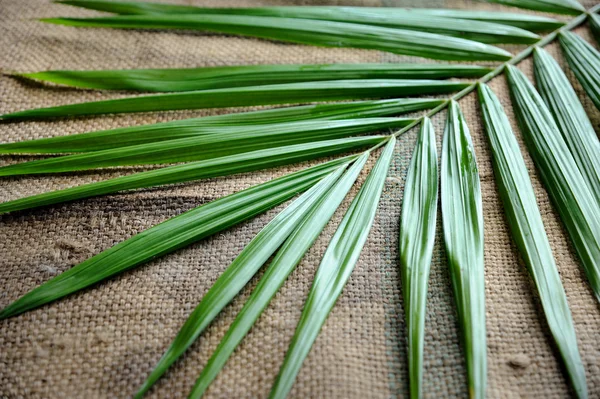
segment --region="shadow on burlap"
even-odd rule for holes
[[[192,309],[242,248],[282,207],[53,304],[0,323],[0,396],[10,398],[107,398],[131,396],[161,356]],[[414,129],[400,138],[374,226],[356,269],[303,366],[290,396],[294,398],[317,397],[338,398],[403,397],[408,395],[404,324],[397,258],[398,222],[405,176],[417,133]],[[3,0],[0,5],[0,46],[4,52],[0,67],[6,70],[179,67],[281,63],[394,62],[410,59],[374,51],[322,48],[200,33],[78,29],[40,24],[34,17],[98,15],[93,12],[36,0]],[[309,165],[305,164],[88,200],[0,217],[0,306],[4,306],[36,286],[85,259],[149,227],[196,206]],[[561,398],[569,395],[569,389],[559,364],[532,283],[509,235],[490,163],[490,152],[480,121],[476,97],[472,94],[460,101],[473,135],[481,177],[485,220],[485,260],[489,377],[488,397],[495,398],[541,397]],[[345,202],[209,389],[207,398],[266,397],[291,339],[318,263],[349,202]],[[426,324],[424,396],[433,398],[466,396],[465,370],[440,227],[431,272]],[[539,205],[572,310],[591,397],[600,397],[600,309],[585,281],[570,243],[526,153]],[[232,110],[200,110],[0,124],[0,141],[13,141],[228,112]],[[156,386],[151,397],[186,397],[203,366],[257,282],[258,275]],[[117,97],[128,94],[46,87],[1,76],[0,81],[0,109],[2,113],[26,108]],[[0,201],[120,175],[139,168],[124,168],[95,173],[1,179]],[[421,6],[417,1],[213,1],[195,1],[200,5],[315,4]],[[505,106],[515,129],[505,79],[499,76],[490,83]],[[422,6],[500,8],[484,4],[432,0]],[[600,116],[575,82],[597,130]],[[433,118],[440,144],[445,115],[444,111]],[[531,78],[531,61],[527,60],[519,65]],[[27,159],[23,157],[2,157],[1,164]],[[546,47],[563,62],[557,44]],[[584,26],[575,31],[591,41],[588,29]]]

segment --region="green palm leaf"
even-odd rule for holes
[[[555,60],[543,49],[536,48],[534,55],[535,64],[534,69],[538,89],[546,104],[553,115],[565,141],[592,193],[600,207],[600,142],[588,117],[573,88]]]
[[[196,8],[193,12],[189,12],[190,8],[173,13],[169,12],[157,13],[140,13],[143,14],[166,15],[170,14],[185,15],[195,14],[200,15],[225,15],[258,16],[319,20],[371,25],[410,30],[423,31],[448,36],[461,37],[467,39],[485,43],[532,43],[540,38],[536,35],[520,28],[488,22],[472,20],[452,19],[416,13],[409,13],[397,14],[373,11],[359,7],[339,7],[335,8],[298,6],[299,7],[224,8]]]
[[[484,1],[533,10],[551,13],[564,14],[577,15],[585,12],[585,8],[576,0],[486,0]]]
[[[506,72],[516,114],[527,145],[547,189],[573,242],[575,248],[582,262],[585,273],[597,299],[600,301],[600,209],[557,126],[542,99],[524,75],[515,67],[509,66]]]
[[[387,139],[385,136],[366,136],[295,145],[284,147],[278,147],[203,161],[195,162],[152,170],[101,181],[27,197],[7,202],[0,203],[0,214],[20,210],[28,209],[128,190],[183,182],[252,171],[337,154],[376,145]]]
[[[482,203],[479,178],[474,151],[469,131],[463,116],[456,102],[451,102],[448,111],[448,116],[443,145],[441,175],[441,199],[444,236],[450,272],[458,313],[466,359],[468,385],[470,398],[485,398],[487,368],[486,351],[486,332],[483,242],[483,224]]]
[[[362,101],[343,103],[320,104],[291,107],[186,119],[154,124],[97,131],[71,135],[0,144],[0,154],[21,153],[54,153],[87,152],[195,136],[212,132],[218,128],[226,128],[233,126],[252,128],[257,125],[266,125],[278,123],[295,122],[306,120],[333,120],[389,116],[431,108],[441,105],[444,100],[430,99],[393,99],[389,100]]]
[[[592,100],[596,107],[600,110],[600,53],[591,45],[579,36],[571,32],[563,31],[559,36],[561,46],[565,54],[567,60],[575,75],[588,95]]]
[[[41,21],[68,26],[89,27],[151,29],[190,29],[256,37],[266,39],[330,47],[346,47],[370,49],[443,60],[463,60],[467,61],[482,60],[501,61],[510,59],[510,53],[496,47],[470,40],[417,31],[351,23],[305,19],[239,15],[201,14],[171,15],[165,14],[150,14],[152,15],[117,16],[94,18],[48,18]],[[453,22],[445,18],[449,26]]]
[[[294,268],[297,263],[319,233],[328,220],[348,191],[369,155],[365,153],[339,182],[338,180],[346,167],[340,167],[329,175],[282,212],[253,239],[214,284],[187,320],[175,339],[138,392],[136,396],[141,397],[188,348],[223,308],[247,283],[258,270],[275,252],[283,244],[269,269]],[[216,375],[231,353],[224,354],[224,349],[218,349],[205,369],[204,377],[210,369]],[[231,325],[231,332],[226,335],[220,348],[224,348],[229,337],[238,336],[240,341],[258,317],[259,313],[242,328],[238,322]],[[258,295],[252,295],[247,304],[252,303]],[[280,286],[288,275],[277,281]],[[295,251],[295,256],[290,257],[290,251]],[[244,333],[240,334],[240,328],[246,329]],[[266,281],[258,286],[265,287]],[[318,223],[312,226],[308,223]],[[316,219],[317,215],[323,219]],[[267,279],[268,274],[262,278]]]
[[[295,333],[270,395],[271,398],[285,398],[289,392],[305,358],[308,354],[320,330],[336,302],[351,274],[363,248],[374,220],[377,208],[394,151],[395,141],[393,135],[360,190],[350,206],[332,239],[323,257],[307,299]]]
[[[267,269],[257,286],[221,341],[196,382],[189,398],[200,398],[206,389],[222,368],[228,359],[290,274],[316,239],[341,203],[362,169],[368,157],[368,153],[360,158],[328,194],[319,203],[315,204],[307,217],[290,236]]]
[[[214,127],[210,133],[187,138],[150,143],[105,150],[38,160],[0,167],[0,176],[55,173],[86,170],[113,166],[159,164],[205,160],[236,155],[253,151],[304,143],[336,139],[367,132],[405,126],[412,121],[399,118],[364,118],[366,119],[327,121],[306,121],[250,127]]]
[[[402,208],[402,215],[400,228],[399,253],[402,281],[404,305],[408,340],[408,356],[410,395],[412,399],[419,399],[422,395],[424,330],[429,272],[435,237],[438,194],[438,182],[437,155],[435,133],[431,122],[428,118],[424,118],[421,129],[409,168],[406,180]]]
[[[100,101],[88,102],[45,108],[41,108],[0,115],[0,119],[11,120],[103,114],[110,113],[123,113],[191,109],[278,104],[300,103],[304,102],[395,97],[411,95],[420,95],[452,92],[468,87],[469,83],[439,80],[387,80],[371,79],[369,80],[345,80],[295,83],[234,88],[196,91],[168,94],[158,94]]]
[[[232,14],[242,13],[246,15],[279,16],[294,16],[294,11],[321,10],[322,13],[337,14],[341,11],[354,13],[359,12],[367,12],[371,15],[383,16],[396,18],[403,17],[411,18],[415,14],[456,19],[464,19],[478,21],[490,22],[517,27],[532,31],[554,30],[562,26],[562,22],[547,17],[515,13],[462,10],[385,7],[330,7],[324,6],[312,7],[308,6],[296,7],[288,7],[234,8],[211,8],[143,2],[126,2],[106,0],[63,0],[56,3],[66,4],[89,9],[129,15],[158,14]],[[441,21],[445,24],[450,21]]]
[[[358,79],[438,79],[468,77],[480,77],[491,71],[491,69],[472,65],[428,64],[357,63],[355,64],[261,65],[227,66],[179,69],[145,69],[77,71],[71,70],[58,70],[15,74],[18,76],[75,87],[114,90],[131,90],[157,92],[176,92],[277,84],[318,81]]]
[[[280,204],[312,186],[330,173],[341,167],[345,167],[349,159],[322,164],[263,183],[200,206],[142,232],[83,262],[36,288],[9,305],[0,312],[0,320],[16,315],[40,306],[80,290],[129,269],[176,250],[221,231]]]
[[[485,127],[491,144],[495,175],[497,179],[499,192],[503,202],[508,222],[513,237],[524,259],[538,291],[549,327],[567,369],[570,381],[579,398],[587,397],[585,371],[579,354],[574,326],[567,300],[544,227],[528,172],[517,142],[501,104],[489,87],[480,84],[479,95]]]

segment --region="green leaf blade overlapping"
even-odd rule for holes
[[[1,120],[41,119],[55,117],[93,115],[112,113],[125,113],[191,109],[216,108],[279,104],[287,104],[373,98],[391,98],[404,96],[448,93],[466,88],[470,84],[456,81],[436,80],[395,80],[368,79],[364,80],[344,80],[296,83],[208,90],[163,94],[156,94],[110,100],[97,101],[34,109],[0,115]]]
[[[353,64],[317,64],[297,65],[293,64],[273,65],[252,65],[209,67],[178,69],[136,69],[114,70],[54,70],[29,73],[18,73],[17,76],[74,87],[110,90],[127,90],[157,92],[171,92],[205,90],[239,87],[291,83],[359,79],[437,79],[482,77],[492,69],[473,65],[433,64],[358,63]]]
[[[469,61],[483,60],[494,61],[504,61],[511,58],[510,53],[497,47],[471,40],[418,31],[352,23],[319,20],[243,15],[198,14],[171,15],[167,14],[145,14],[141,15],[127,15],[93,18],[48,18],[41,21],[55,24],[78,27],[122,28],[129,29],[188,29],[216,32],[328,47],[345,47],[369,49],[442,60]],[[448,26],[453,22],[447,19]]]
[[[208,160],[221,157],[234,156],[249,152],[299,144],[345,138],[353,135],[405,126],[412,121],[399,118],[363,118],[365,119],[326,121],[306,121],[251,127],[216,127],[208,134],[185,138],[71,155],[31,161],[0,167],[0,176],[7,176],[69,172],[117,166],[160,164]]]
[[[442,104],[444,100],[432,99],[393,99],[389,100],[381,100],[318,104],[218,115],[152,124],[96,131],[71,135],[0,144],[0,154],[27,153],[31,154],[87,152],[197,136],[203,134],[208,134],[218,128],[226,128],[234,126],[252,128],[258,125],[265,125],[315,120],[330,120],[387,117],[433,108]]]
[[[253,171],[342,153],[376,145],[387,139],[385,136],[367,136],[334,140],[267,149],[204,161],[200,161],[141,172],[106,180],[40,194],[2,203],[0,203],[0,214],[20,210],[28,209],[129,190],[184,182]]]
[[[538,90],[552,114],[568,147],[591,191],[600,207],[600,141],[577,95],[556,61],[543,49],[537,48],[534,52],[534,71]]]
[[[516,67],[509,66],[506,73],[516,115],[530,153],[541,176],[542,180],[556,207],[578,254],[589,282],[596,297],[600,302],[600,208],[597,203],[577,165],[550,112],[533,86]]]
[[[365,244],[371,227],[374,221],[377,208],[394,151],[396,139],[392,136],[382,152],[377,162],[351,204],[329,244],[318,269],[293,338],[270,395],[271,398],[285,398],[288,394],[299,371],[317,336],[350,276]]]
[[[563,31],[559,36],[560,43],[566,58],[576,77],[597,108],[600,109],[600,53],[594,47],[579,36],[571,32]]]
[[[340,10],[354,12],[366,12],[377,15],[398,17],[409,16],[414,14],[455,19],[489,22],[518,27],[529,31],[544,31],[557,29],[565,24],[554,19],[543,16],[504,12],[494,12],[459,9],[404,8],[396,7],[377,7],[301,6],[302,10],[320,9],[333,13]],[[218,14],[231,13],[244,13],[248,15],[277,16],[291,15],[300,7],[288,6],[252,8],[212,8],[145,2],[127,2],[107,0],[63,0],[56,3],[65,4],[95,10],[127,15],[160,14],[199,14],[214,13]]]
[[[567,370],[571,384],[579,398],[587,398],[587,387],[584,367],[580,357],[574,325],[567,299],[545,230],[529,175],[517,141],[499,100],[488,86],[479,85],[479,96],[485,128],[491,145],[494,170],[498,186],[513,239],[517,245],[537,288],[548,325]]]
[[[202,205],[144,231],[77,265],[29,292],[0,311],[0,319],[14,316],[58,299],[92,285],[117,274],[174,251],[232,226],[261,213],[289,199],[312,186],[323,178],[349,161],[349,159],[322,164],[269,181]]]

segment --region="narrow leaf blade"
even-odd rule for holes
[[[193,137],[150,143],[118,148],[31,161],[0,167],[0,176],[7,176],[69,172],[116,166],[159,164],[207,160],[228,156],[234,156],[249,152],[291,145],[337,139],[364,133],[406,126],[411,121],[398,118],[363,118],[365,119],[329,121],[305,121],[250,127],[217,127],[210,130],[211,134],[198,135]]]
[[[245,15],[284,16],[278,12],[285,12],[288,16],[293,15],[293,11],[298,10],[302,11],[315,9],[326,10],[330,13],[337,13],[341,10],[368,12],[376,15],[391,16],[396,18],[413,14],[417,14],[456,19],[464,19],[496,23],[513,26],[532,31],[543,31],[556,29],[565,24],[554,19],[542,16],[518,13],[479,11],[452,9],[407,8],[391,7],[349,7],[323,6],[313,7],[309,6],[295,7],[291,6],[251,8],[210,8],[190,6],[143,2],[126,2],[107,0],[65,0],[58,3],[90,9],[127,15],[160,14],[204,14],[208,13],[227,14],[245,13]]]
[[[320,330],[347,282],[365,243],[374,220],[377,208],[394,151],[395,140],[393,135],[382,152],[376,164],[350,206],[332,239],[323,257],[307,299],[295,333],[270,395],[271,398],[285,398],[289,392],[305,358],[308,354]]]
[[[552,13],[573,15],[577,15],[585,12],[585,8],[576,0],[485,0],[485,1],[526,9],[537,11]]]
[[[291,83],[359,79],[434,79],[482,77],[492,69],[473,65],[431,64],[356,63],[350,64],[264,65],[227,66],[179,69],[138,69],[116,70],[54,70],[30,73],[19,73],[17,76],[74,87],[113,90],[126,90],[160,92],[176,92]]]
[[[330,47],[346,47],[371,49],[435,59],[472,61],[477,60],[504,61],[511,57],[510,53],[497,47],[465,39],[417,31],[351,23],[304,19],[239,15],[200,14],[170,15],[166,14],[154,14],[150,15],[129,15],[94,18],[48,18],[41,21],[68,26],[141,29],[192,29],[256,37],[266,39]]]
[[[214,129],[234,126],[250,128],[254,126],[313,120],[333,120],[392,116],[436,107],[442,104],[443,100],[431,99],[393,99],[391,100],[380,100],[298,106],[239,113],[235,113],[188,119],[145,125],[97,131],[71,135],[0,144],[0,154],[19,153],[55,153],[88,152],[196,136],[214,131]]]
[[[580,258],[586,275],[596,297],[600,302],[600,208],[596,202],[555,122],[540,96],[521,71],[515,67],[509,66],[506,73],[515,111],[526,143],[544,184],[559,213]]]
[[[53,301],[92,285],[124,271],[181,248],[232,226],[251,217],[259,214],[291,198],[299,192],[306,190],[340,166],[338,162],[319,165],[258,185],[200,206],[142,232],[77,265],[29,292],[0,311],[0,319],[11,317]]]
[[[290,104],[316,101],[321,102],[327,101],[372,98],[387,98],[414,95],[437,94],[453,92],[468,87],[468,83],[434,80],[388,80],[370,79],[368,80],[348,80],[296,83],[184,92],[180,93],[148,95],[110,100],[89,102],[28,110],[1,115],[0,119],[11,120],[104,114],[109,113],[124,113],[190,109],[215,108],[278,104]]]
[[[409,379],[410,393],[411,398],[422,398],[423,353],[424,341],[424,328],[429,272],[435,237],[438,194],[438,182],[437,155],[435,133],[431,122],[428,118],[424,118],[421,129],[408,171],[405,184],[399,242],[399,253],[402,281],[405,315],[407,327]]]
[[[170,346],[161,358],[138,392],[138,397],[145,393],[187,349],[220,312],[239,292],[259,269],[277,250],[307,216],[314,207],[336,182],[344,171],[347,165],[341,165],[290,205],[261,230],[217,280],[205,295],[200,303],[190,315]]]
[[[591,191],[600,207],[600,141],[577,95],[556,61],[544,50],[537,47],[534,52],[534,69],[538,90],[552,114],[566,143]]]
[[[507,117],[498,99],[489,87],[480,84],[479,95],[485,127],[491,145],[494,170],[500,193],[511,232],[537,288],[547,322],[567,370],[570,381],[579,398],[587,397],[585,370],[579,354],[574,325],[564,290],[545,230],[534,192],[525,163]]]
[[[288,164],[346,152],[375,145],[384,140],[386,136],[369,136],[353,138],[341,139],[262,150],[204,161],[200,161],[142,172],[78,186],[27,197],[0,204],[0,214],[13,211],[33,208],[128,190],[158,186],[246,172]]]
[[[559,37],[562,48],[568,62],[580,83],[597,108],[600,109],[600,53],[592,46],[579,36],[573,33],[564,31],[560,33]]]
[[[485,398],[487,366],[485,301],[483,241],[483,221],[481,191],[474,150],[466,121],[456,102],[451,102],[448,111],[448,116],[443,145],[441,175],[441,204],[445,243],[454,293],[465,352],[469,393],[470,398]]]

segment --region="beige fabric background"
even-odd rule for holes
[[[63,300],[0,323],[0,398],[130,398],[164,351],[192,309],[227,265],[280,208]],[[415,129],[400,138],[374,226],[355,271],[304,364],[290,396],[294,398],[383,398],[408,396],[404,325],[397,257],[398,222],[405,176],[416,135]],[[179,67],[273,63],[396,62],[407,58],[368,50],[321,48],[199,33],[84,29],[45,25],[33,20],[39,17],[97,14],[39,0],[0,0],[0,68],[7,70]],[[47,208],[0,216],[0,307],[73,265],[142,230],[203,203],[300,168],[305,164],[271,170],[93,199]],[[491,169],[489,148],[481,125],[475,96],[470,95],[460,102],[470,126],[478,156],[484,201],[486,294],[490,398],[567,397],[570,393],[553,347],[533,285],[510,238]],[[318,263],[346,207],[347,201],[254,327],[209,390],[207,398],[266,398],[291,338]],[[439,228],[430,279],[426,327],[424,386],[426,398],[466,397],[465,371],[441,234]],[[573,314],[591,397],[600,397],[600,309],[585,281],[571,245],[527,155],[536,193]],[[0,140],[5,142],[226,112],[225,110],[154,113],[38,122],[0,123]],[[184,397],[253,287],[247,287],[151,392],[151,397]],[[119,96],[127,94],[43,87],[0,76],[0,112]],[[0,201],[128,173],[133,167],[94,173],[0,179]],[[181,3],[219,6],[317,4],[500,8],[479,3],[437,0],[303,1],[187,1]],[[510,104],[503,76],[490,83],[510,113]],[[582,93],[582,99],[598,130],[600,115]],[[444,112],[433,118],[440,141],[445,117]],[[7,156],[0,158],[2,165],[26,159]],[[575,31],[591,41],[587,25]],[[530,59],[519,65],[531,76]],[[547,48],[562,61],[555,43]]]

